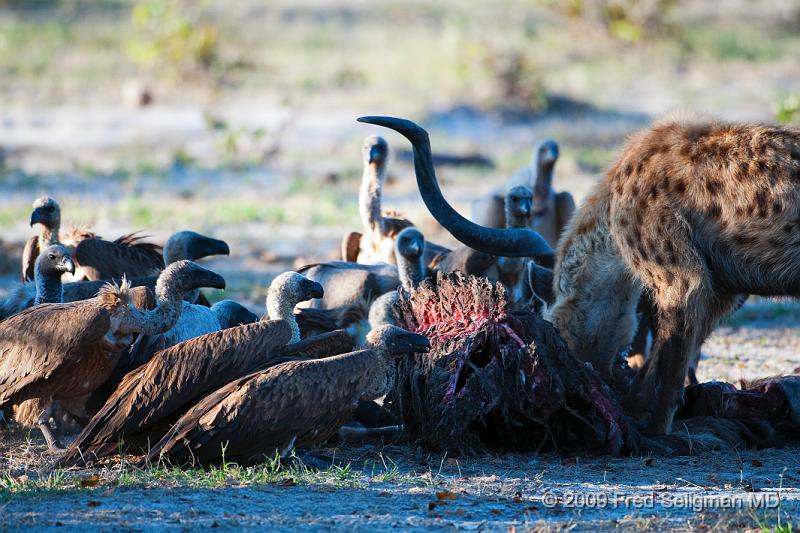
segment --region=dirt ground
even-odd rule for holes
[[[337,464],[352,464],[345,480],[305,483],[288,480],[267,484],[243,484],[234,478],[224,479],[212,487],[180,488],[162,482],[130,487],[103,481],[97,487],[56,491],[41,490],[6,496],[0,507],[3,531],[84,529],[125,531],[192,530],[209,527],[290,530],[350,530],[367,531],[447,529],[485,531],[535,530],[539,531],[684,530],[698,531],[771,528],[793,520],[800,509],[800,469],[796,457],[800,448],[793,446],[778,450],[713,452],[690,457],[664,458],[559,457],[555,455],[486,457],[456,460],[437,455],[426,455],[400,445],[322,450],[335,456]],[[392,465],[391,475],[386,475],[387,463]]]

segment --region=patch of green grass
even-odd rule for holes
[[[111,487],[157,487],[216,488],[228,486],[245,486],[271,484],[290,485],[321,485],[339,488],[364,488],[370,480],[364,473],[348,464],[343,466],[333,465],[324,470],[309,469],[300,462],[286,467],[277,455],[261,463],[251,466],[242,466],[223,459],[221,464],[204,468],[181,468],[163,461],[141,468],[130,465],[124,457],[119,465],[106,474],[90,474],[58,469],[40,477],[25,476],[14,478],[7,474],[0,476],[0,502],[19,496],[28,496],[47,492],[90,491]]]

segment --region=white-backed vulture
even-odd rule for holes
[[[370,136],[365,139],[362,147],[363,171],[361,185],[359,191],[359,211],[364,233],[354,232],[346,234],[342,241],[342,260],[367,264],[386,263],[395,265],[394,238],[405,228],[413,226],[412,222],[393,211],[382,210],[382,193],[387,171],[390,152],[388,143],[381,136]],[[428,242],[425,250],[426,262],[448,249]]]
[[[407,293],[418,286],[427,276],[428,272],[423,253],[425,242],[423,234],[414,227],[409,227],[399,233],[395,243],[395,251],[397,262],[398,273],[402,290]],[[396,289],[382,295],[371,304],[368,316],[369,325],[373,328],[385,324],[398,325],[394,312],[395,305],[401,295]]]
[[[224,280],[216,274],[188,261],[182,261],[169,266],[160,277],[156,288],[157,306],[152,311],[140,311],[129,304],[129,286],[106,286],[95,298],[79,302],[58,304],[42,304],[23,311],[0,323],[0,408],[7,404],[17,404],[36,397],[47,404],[56,399],[72,414],[78,416],[87,396],[107,379],[124,349],[129,345],[136,333],[156,334],[173,326],[180,312],[181,294],[201,286],[224,287]],[[55,440],[45,422],[49,417],[49,412],[39,425],[50,447],[55,447]]]
[[[46,245],[60,243],[68,247],[76,264],[75,279],[97,280],[119,278],[124,274],[129,277],[145,276],[164,268],[164,261],[160,252],[161,247],[151,243],[142,241],[142,237],[134,233],[122,236],[114,241],[106,241],[91,232],[79,229],[74,229],[64,235],[60,235],[61,217],[60,207],[56,201],[44,195],[34,202],[30,222],[31,226],[40,225],[39,235],[28,240],[23,252],[22,264],[23,282],[32,279],[32,267],[39,252]]]
[[[279,275],[270,283],[266,300],[267,316],[273,320],[279,319],[287,322],[290,326],[292,331],[291,342],[295,343],[301,340],[300,328],[296,320],[294,311],[298,303],[324,297],[324,290],[322,285],[297,272],[289,271]]]
[[[65,272],[74,273],[75,267],[68,250],[60,244],[54,244],[45,247],[42,253],[36,258],[34,271],[35,289],[36,287],[35,305],[46,303],[61,303],[63,298],[61,277]],[[26,427],[31,427],[38,424],[41,417],[50,406],[47,401],[37,398],[33,398],[22,402],[14,407],[13,417],[16,422]],[[0,416],[5,418],[9,415],[3,412]]]
[[[472,202],[472,220],[481,225],[496,228],[508,227],[504,206],[504,197],[507,191],[514,187],[522,185],[533,189],[533,208],[529,226],[541,234],[552,247],[556,247],[560,235],[575,210],[575,201],[569,192],[555,192],[552,187],[554,167],[559,156],[559,147],[555,141],[548,139],[541,142],[534,151],[531,166],[519,170],[502,186]]]
[[[163,456],[178,464],[212,462],[220,459],[224,447],[225,458],[246,464],[272,457],[276,452],[285,457],[293,448],[313,448],[327,441],[351,416],[359,399],[375,399],[385,394],[394,384],[397,358],[428,349],[428,338],[391,326],[384,326],[368,334],[368,349],[316,360],[295,361],[277,365],[234,381],[205,397],[179,420],[165,437],[150,451],[148,458],[153,461]]]

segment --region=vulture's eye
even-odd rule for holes
[[[50,254],[49,257],[51,259],[55,259],[55,255],[54,254]]]

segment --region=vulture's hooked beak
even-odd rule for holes
[[[415,242],[410,243],[408,247],[408,251],[409,255],[413,257],[417,257],[421,254],[423,250],[423,246],[417,241],[413,241]]]
[[[520,208],[523,215],[527,218],[531,217],[532,207],[532,200],[526,200],[521,203]]]
[[[309,299],[319,299],[324,297],[324,288],[320,283],[312,281],[310,286],[307,290],[307,294],[309,295]]]
[[[194,265],[195,267],[192,273],[191,282],[191,289],[200,288],[215,288],[224,290],[226,287],[225,279],[220,275],[210,270]]]
[[[38,223],[45,224],[49,221],[49,217],[47,212],[41,207],[37,207],[39,208],[35,208],[31,214],[30,223],[31,227]]]
[[[230,255],[230,250],[229,245],[224,241],[207,237],[202,237],[193,240],[190,244],[190,256],[196,259],[217,255]]]
[[[427,353],[430,348],[430,342],[426,336],[417,334],[413,334],[413,336],[411,340],[412,350],[415,353]]]
[[[559,150],[558,145],[554,142],[548,142],[545,146],[544,145],[540,154],[540,161],[545,164],[551,164],[556,162],[559,156]]]
[[[62,260],[62,264],[61,265],[64,272],[68,272],[74,276],[76,269],[75,264],[73,260],[70,256],[64,256]]]
[[[369,157],[369,163],[378,163],[382,162],[385,158],[385,149],[379,145],[375,145],[370,148]]]

